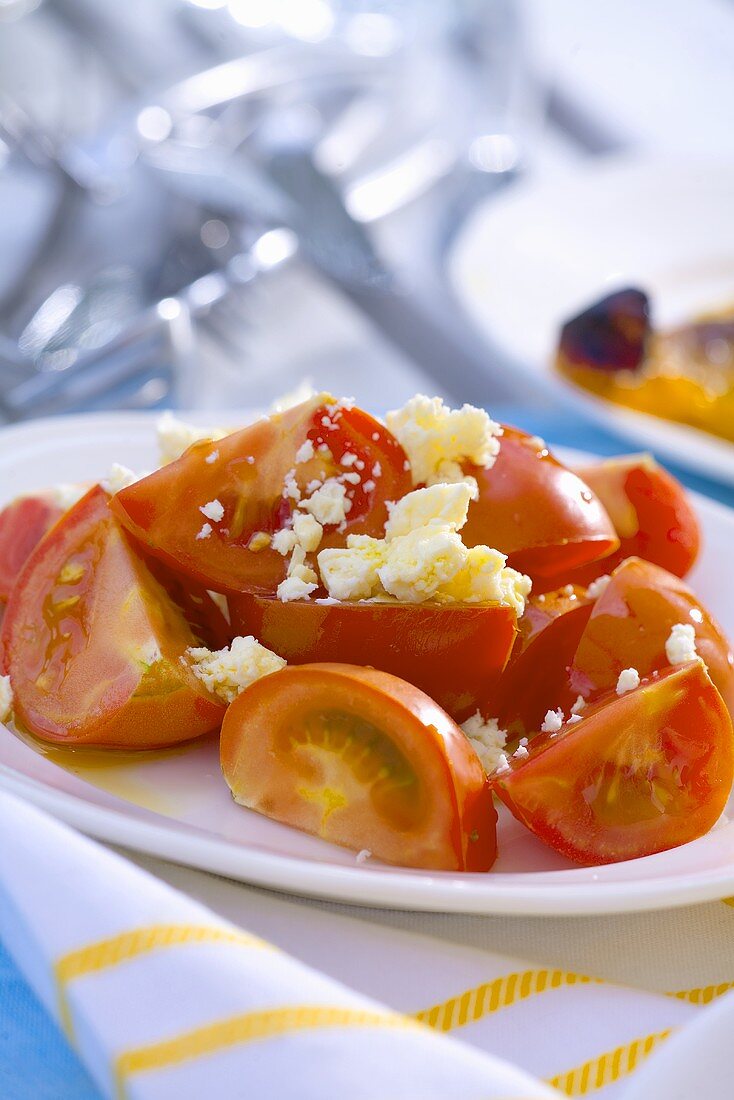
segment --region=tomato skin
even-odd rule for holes
[[[370,850],[377,858],[395,864],[439,870],[488,870],[496,857],[496,816],[488,784],[477,756],[459,727],[424,692],[388,673],[350,665],[326,663],[289,667],[254,682],[229,706],[221,731],[221,762],[223,774],[237,802],[284,823],[346,847]]]
[[[601,500],[610,516],[620,539],[620,547],[602,561],[587,564],[558,579],[586,585],[603,573],[609,573],[626,558],[635,556],[645,559],[680,577],[685,577],[698,557],[701,539],[699,524],[692,504],[683,486],[648,455],[633,455],[614,458],[576,468],[576,472]]]
[[[320,603],[312,601],[281,602],[277,598],[244,595],[230,598],[233,633],[250,634],[291,663],[334,662],[371,666],[400,677],[424,691],[457,721],[463,721],[478,709],[480,702],[505,667],[516,633],[516,616],[512,609],[500,605],[371,603]]]
[[[362,483],[346,486],[352,505],[342,531],[326,527],[321,548],[345,545],[348,534],[382,535],[387,516],[386,501],[399,498],[412,488],[404,451],[382,425],[360,409],[337,408],[322,394],[292,409],[262,419],[219,441],[195,443],[182,457],[115,495],[110,506],[124,527],[166,565],[207,588],[228,594],[243,591],[272,594],[285,576],[286,560],[272,548],[249,549],[249,542],[256,532],[275,533],[293,513],[295,502],[283,493],[287,474],[293,471],[301,489],[312,480],[344,473],[338,462],[346,451],[357,454],[364,463],[364,481],[375,486],[368,492]],[[216,499],[225,507],[222,521],[212,523],[210,536],[196,539],[206,521],[199,508]],[[320,455],[297,465],[296,454],[308,439],[317,447],[322,442],[330,447],[334,457]],[[377,477],[370,476],[376,461],[381,471]]]
[[[668,666],[665,645],[674,624],[687,623],[694,627],[697,651],[707,665],[711,678],[731,712],[734,713],[734,660],[729,643],[721,628],[683,581],[652,564],[639,558],[629,558],[615,570],[608,585],[595,604],[573,660],[570,677],[572,691],[587,697],[614,688],[621,671],[633,664],[642,677]],[[692,609],[701,619],[700,623],[691,618]]]
[[[509,565],[535,578],[555,575],[606,555],[618,547],[618,540],[610,519],[600,501],[578,476],[560,464],[544,447],[540,448],[531,436],[514,428],[504,427],[499,454],[494,465],[488,470],[466,464],[463,470],[477,479],[480,498],[471,504],[467,524],[461,529],[465,545],[487,544],[507,555]]]
[[[6,602],[23,565],[37,544],[63,513],[63,509],[40,493],[20,497],[5,506],[0,513],[0,603]]]
[[[535,734],[540,727],[547,711],[559,707],[565,712],[569,711],[577,696],[569,686],[569,669],[594,605],[583,589],[576,587],[569,592],[565,588],[529,599],[519,625],[519,631],[507,666],[494,689],[489,690],[480,708],[485,716],[496,717],[501,728],[507,731],[509,738]]]
[[[3,667],[10,674],[15,714],[21,725],[41,739],[64,744],[110,746],[138,749],[162,747],[193,739],[218,727],[225,709],[178,658],[196,641],[183,616],[151,574],[110,513],[105,492],[96,486],[61,519],[28,559],[11,594],[0,637]]]
[[[734,776],[734,734],[727,709],[700,661],[665,671],[620,698],[613,692],[599,698],[578,723],[564,726],[557,736],[543,735],[531,742],[529,755],[522,760],[511,758],[510,770],[493,778],[491,786],[513,814],[545,843],[576,862],[589,865],[616,862],[654,854],[694,840],[712,828],[725,808]]]

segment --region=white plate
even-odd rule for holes
[[[687,467],[734,485],[734,445],[705,433],[617,406],[587,393],[553,372],[552,365],[560,323],[607,292],[625,285],[637,285],[651,293],[655,323],[666,325],[687,319],[701,311],[734,302],[734,163],[632,162],[609,159],[566,175],[521,184],[479,206],[462,230],[450,259],[450,275],[456,297],[480,329],[539,385],[562,391],[573,404],[612,430]]]
[[[734,823],[723,823],[702,839],[671,852],[611,866],[586,869],[573,866],[544,846],[505,812],[501,821],[501,856],[490,874],[427,873],[373,864],[356,865],[353,854],[235,806],[220,775],[215,742],[123,766],[85,769],[81,755],[72,772],[39,753],[9,732],[0,738],[0,785],[37,803],[86,832],[112,842],[245,881],[295,892],[369,905],[459,912],[570,913],[608,912],[679,905],[734,893]],[[152,415],[113,414],[34,422],[0,431],[0,501],[51,482],[85,480],[103,475],[114,460],[141,470],[155,464]],[[734,512],[698,497],[706,547],[693,579],[694,586],[734,635],[734,592],[727,582],[734,535]]]

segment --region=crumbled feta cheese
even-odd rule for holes
[[[270,414],[284,412],[316,396],[316,392],[314,389],[310,379],[306,378],[301,381],[293,390],[287,392],[273,401],[269,409]]]
[[[284,479],[283,497],[298,502],[301,498],[301,491],[295,479],[295,469],[291,469],[286,475]]]
[[[541,726],[541,731],[547,733],[557,733],[561,728],[564,722],[564,715],[562,709],[560,708],[554,710],[548,710]]]
[[[296,514],[293,519],[293,533],[298,543],[307,552],[315,552],[320,544],[323,536],[323,527],[312,515],[308,514]]]
[[[13,704],[13,698],[11,684],[9,676],[0,676],[0,722],[7,722],[11,716]]]
[[[302,545],[297,544],[293,551],[291,558],[288,565],[287,574],[288,577],[294,577],[300,580],[305,584],[312,584],[316,585],[318,581],[318,577],[314,570],[306,564],[306,552]]]
[[[382,470],[380,462],[376,461],[373,466],[371,473],[374,478],[379,478],[382,474]]]
[[[503,751],[507,736],[506,731],[500,729],[497,719],[491,718],[485,720],[478,711],[463,723],[461,727],[474,748],[487,775],[494,772],[505,757]]]
[[[307,438],[297,451],[295,457],[296,464],[305,463],[314,457],[315,452],[313,442]]]
[[[254,456],[247,456],[246,458],[246,462],[251,465],[253,465],[255,461]]]
[[[205,522],[199,531],[195,536],[196,540],[201,540],[209,538],[211,536],[213,529],[210,523]]]
[[[439,525],[457,531],[466,523],[471,496],[470,488],[464,483],[456,484],[438,484],[411,492],[398,501],[387,505],[389,517],[385,525],[385,539],[389,540],[428,526]]]
[[[571,714],[566,723],[567,725],[571,725],[582,721],[582,716],[577,713],[575,714]]]
[[[635,668],[631,667],[621,671],[619,675],[616,687],[616,694],[620,696],[637,688],[640,684],[640,677],[638,672]]]
[[[356,485],[360,484],[361,478],[359,473],[355,471],[344,472],[340,477],[340,480],[351,485]]]
[[[321,525],[337,524],[345,520],[347,512],[352,508],[352,502],[347,498],[345,486],[331,477],[319,488],[314,491],[309,498],[301,502],[300,507],[311,514]]]
[[[528,441],[529,445],[533,447],[538,450],[547,450],[547,445],[544,439],[537,435],[529,437]]]
[[[65,511],[69,509],[85,495],[88,490],[88,485],[69,483],[58,483],[47,490],[46,494],[55,505]]]
[[[369,479],[363,482],[363,488],[366,493],[370,493],[375,490],[376,485],[375,480]]]
[[[106,477],[100,481],[100,485],[109,495],[113,495],[138,481],[143,477],[147,476],[147,472],[140,474],[119,463],[113,463]]]
[[[599,598],[605,591],[611,580],[611,576],[607,574],[603,574],[590,583],[587,589],[588,597],[595,600]]]
[[[371,850],[366,849],[362,849],[356,854],[355,859],[356,864],[363,864],[370,858],[372,854]]]
[[[579,694],[576,700],[571,708],[571,714],[574,715],[580,714],[585,708],[587,704],[583,696]]]
[[[501,753],[499,757],[499,761],[494,771],[493,775],[499,775],[510,770],[510,763],[505,753]]]
[[[697,608],[692,608],[689,612],[690,618],[695,622],[699,624],[703,624],[703,615],[701,610]]]
[[[348,468],[355,465],[358,461],[358,457],[356,454],[349,452],[345,452],[341,457],[339,463],[342,467],[346,467]]]
[[[231,703],[249,685],[264,676],[278,671],[286,666],[285,660],[263,646],[252,636],[233,638],[229,646],[217,651],[212,651],[204,647],[190,647],[185,651],[192,670],[209,691],[217,695],[226,703]]]
[[[212,464],[218,460],[219,456],[219,450],[215,449],[208,454],[205,458],[205,462],[208,464]]]
[[[279,584],[276,592],[278,599],[282,602],[289,602],[309,598],[311,593],[317,589],[318,583],[310,583],[296,576],[289,576]]]
[[[456,529],[465,524],[471,492],[465,483],[447,485],[439,484],[414,491],[396,503],[389,503],[384,541],[355,535],[348,538],[346,550],[323,550],[318,557],[322,578],[330,594],[341,600],[369,599],[389,594],[404,602],[421,602],[434,598],[448,602],[499,602],[513,607],[518,615],[522,614],[531,585],[530,579],[506,566],[506,558],[498,551],[485,546],[465,547]]]
[[[493,421],[484,410],[466,404],[459,410],[448,409],[441,399],[417,395],[401,409],[389,412],[386,417],[387,426],[400,442],[407,454],[415,484],[462,481],[465,477],[460,465],[463,460],[487,469],[492,466],[499,451],[499,437],[502,433],[502,427]]]
[[[258,552],[271,546],[271,537],[266,531],[257,531],[252,534],[247,544],[249,551]]]
[[[294,530],[283,528],[274,534],[271,541],[272,548],[284,556],[290,553],[293,549],[298,541]]]
[[[513,757],[519,759],[529,756],[528,748],[523,745],[519,745],[515,752],[513,753]]]
[[[377,442],[380,438],[380,436],[379,432],[375,431],[376,432],[373,432],[371,437],[373,441]]]
[[[675,666],[700,659],[696,649],[696,643],[695,628],[690,624],[679,623],[673,626],[665,645],[666,656],[670,664]]]
[[[228,431],[222,428],[214,427],[201,428],[187,423],[176,418],[169,412],[164,412],[157,422],[157,435],[161,465],[167,464],[177,459],[193,444],[202,440],[217,441],[227,435]]]
[[[216,523],[220,523],[224,516],[224,506],[217,498],[199,507],[199,511],[208,519]]]

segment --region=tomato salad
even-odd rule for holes
[[[647,456],[625,457],[569,470],[537,438],[494,422],[484,410],[417,396],[381,421],[328,393],[315,395],[236,430],[196,430],[166,417],[160,469],[141,476],[117,465],[101,483],[42,490],[14,501],[0,513],[0,719],[50,744],[143,752],[219,734],[222,775],[237,803],[276,820],[389,863],[434,870],[487,872],[497,854],[497,799],[543,842],[577,863],[592,865],[645,856],[692,841],[713,827],[726,806],[734,776],[734,659],[723,631],[683,579],[697,558],[700,541],[696,514],[682,487]]]

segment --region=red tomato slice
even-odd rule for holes
[[[497,460],[490,470],[465,464],[465,472],[475,477],[479,487],[479,499],[470,506],[468,520],[461,533],[465,545],[487,544],[508,555],[508,564],[532,577],[554,575],[607,555],[618,546],[618,540],[610,519],[600,501],[578,476],[560,464],[537,440],[514,428],[505,427]]]
[[[345,545],[348,533],[381,536],[387,516],[386,502],[397,499],[413,488],[403,449],[386,429],[361,409],[338,407],[322,394],[286,412],[262,419],[220,441],[196,443],[179,459],[118,493],[112,500],[112,509],[126,528],[165,563],[208,588],[225,592],[251,591],[271,595],[285,575],[285,558],[269,547],[257,549],[257,532],[271,534],[280,529],[296,505],[286,494],[286,476],[292,471],[301,490],[311,481],[333,476],[360,475],[359,484],[344,483],[351,506],[343,531],[328,526],[320,548]],[[206,521],[199,508],[215,500],[225,508],[222,520],[211,524],[209,537],[196,539]],[[316,453],[312,459],[297,464],[296,454],[308,439],[315,447],[328,446],[330,454]],[[363,467],[339,465],[344,454],[356,455]]]
[[[542,735],[531,742],[529,754],[521,760],[511,757],[510,770],[492,778],[493,788],[512,813],[545,843],[577,862],[594,865],[637,858],[676,847],[703,835],[715,824],[726,806],[734,775],[734,733],[725,705],[700,661],[662,672],[626,695],[607,694],[586,710],[580,721],[563,727],[556,736]]]
[[[570,677],[572,691],[587,696],[614,688],[620,672],[633,665],[642,677],[668,666],[665,645],[674,624],[683,623],[694,626],[697,651],[708,667],[710,676],[730,710],[734,713],[734,657],[722,629],[683,581],[652,564],[632,557],[617,568],[602,595],[597,599],[573,660]]]
[[[575,570],[562,579],[586,585],[603,573],[608,573],[628,557],[637,556],[652,562],[680,577],[685,577],[697,559],[700,547],[700,530],[696,514],[683,486],[648,455],[630,455],[577,468],[576,472],[601,500],[610,516],[620,539],[620,547],[608,557]]]
[[[69,744],[103,745],[137,749],[160,747],[192,739],[218,727],[225,709],[179,659],[187,647],[197,643],[182,614],[150,572],[110,513],[106,493],[96,486],[61,519],[30,557],[13,589],[0,634],[3,664],[11,679],[15,713],[21,724],[41,739]]]
[[[0,511],[0,602],[7,601],[18,574],[36,545],[63,513],[63,509],[39,493],[17,498]]]
[[[519,632],[508,664],[495,689],[488,692],[480,708],[484,715],[496,717],[500,726],[511,737],[534,734],[540,727],[548,710],[560,707],[566,713],[578,697],[569,687],[569,668],[594,605],[586,596],[584,589],[569,586],[554,592],[530,598],[519,624]]]
[[[365,850],[390,863],[431,869],[485,871],[496,856],[496,813],[480,761],[461,729],[427,696],[413,685],[380,671],[343,664],[314,664],[286,668],[251,684],[229,707],[221,732],[221,761],[223,774],[237,802],[284,823],[343,846]]]
[[[400,677],[423,690],[457,721],[462,721],[476,711],[482,698],[498,678],[508,658],[516,632],[516,616],[512,609],[500,605],[371,603],[321,603],[310,601],[281,602],[276,598],[245,595],[230,598],[233,632],[252,635],[292,664],[316,662],[338,662],[371,666]]]

